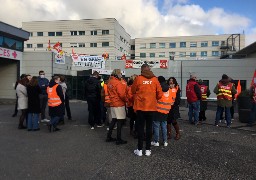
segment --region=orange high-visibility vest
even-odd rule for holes
[[[60,98],[57,93],[56,89],[57,89],[58,84],[54,85],[54,86],[50,88],[49,86],[47,87],[48,99],[48,106],[53,107],[54,107],[58,106],[62,103]]]
[[[157,101],[157,111],[164,114],[168,114],[175,100],[176,96],[177,89],[175,88],[171,88],[173,89],[169,89],[166,93],[165,91],[161,99]]]
[[[108,92],[107,84],[105,84],[103,85],[105,98],[104,100],[106,103],[110,103],[110,100]]]
[[[231,83],[230,83],[226,85],[221,84],[223,83],[219,83],[218,86],[218,90],[217,99],[226,99],[231,101],[232,99],[232,92],[231,92],[233,84]]]
[[[207,94],[208,86],[204,85],[200,85],[201,92],[202,98],[200,98],[204,101],[207,100]]]

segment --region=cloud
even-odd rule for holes
[[[66,20],[104,18],[116,18],[119,22],[133,38],[144,37],[160,37],[169,36],[192,35],[218,34],[229,33],[242,33],[244,29],[246,33],[250,27],[251,20],[248,18],[238,14],[225,12],[225,10],[221,8],[213,8],[206,11],[200,5],[192,4],[188,4],[188,0],[164,0],[162,4],[159,6],[160,1],[154,0],[99,0],[71,0],[46,0],[42,1],[26,0],[8,0],[1,3],[2,8],[0,12],[1,21],[20,27],[22,22],[28,21],[55,20]],[[250,29],[250,33],[255,32]]]

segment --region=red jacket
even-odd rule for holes
[[[186,94],[188,103],[192,103],[197,101],[201,99],[201,91],[198,84],[195,80],[190,79],[186,87]],[[198,89],[197,91],[194,89]]]

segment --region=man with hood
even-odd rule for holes
[[[221,116],[222,113],[225,109],[226,120],[228,129],[229,127],[230,129],[231,121],[231,117],[230,108],[232,105],[232,94],[236,94],[237,92],[235,88],[231,82],[230,81],[229,77],[225,74],[223,74],[221,79],[214,89],[214,92],[217,96],[217,110],[216,115],[215,126],[218,126]]]
[[[63,116],[65,113],[64,99],[64,95],[62,89],[63,88],[59,85],[60,81],[60,77],[58,76],[54,76],[50,82],[48,87],[47,88],[48,99],[49,115],[51,118],[51,119],[48,125],[48,128],[50,132],[53,131],[58,131],[61,129],[57,128],[57,125],[59,121]]]
[[[200,88],[197,82],[196,81],[197,78],[195,74],[192,73],[190,76],[190,78],[186,87],[186,95],[189,108],[189,122],[192,124],[198,125],[199,123],[199,114],[200,108],[201,92]],[[192,121],[192,119],[194,116],[194,121]]]
[[[160,84],[158,80],[150,69],[149,65],[144,63],[141,67],[141,75],[136,78],[131,88],[132,94],[134,94],[134,107],[133,105],[134,110],[137,114],[138,132],[138,148],[133,152],[138,156],[142,156],[143,143],[144,133],[144,125],[146,122],[146,149],[145,153],[146,157],[151,155],[151,151],[150,149],[151,145],[152,127],[152,123],[154,115],[157,110],[157,101],[162,98],[163,93]]]
[[[101,120],[101,109],[100,105],[101,101],[101,85],[99,79],[99,74],[96,70],[86,82],[85,85],[85,94],[88,106],[89,115],[88,118],[88,122],[90,125],[92,130],[93,129],[94,129],[95,124],[97,124],[97,127],[102,127]]]

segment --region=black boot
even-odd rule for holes
[[[117,120],[116,118],[113,118],[109,126],[109,130],[107,136],[106,142],[111,142],[116,141],[116,139],[111,137],[112,136],[112,132]]]
[[[117,138],[116,145],[127,144],[127,141],[121,139],[121,136],[122,126],[125,120],[123,119],[118,119],[117,122]]]

